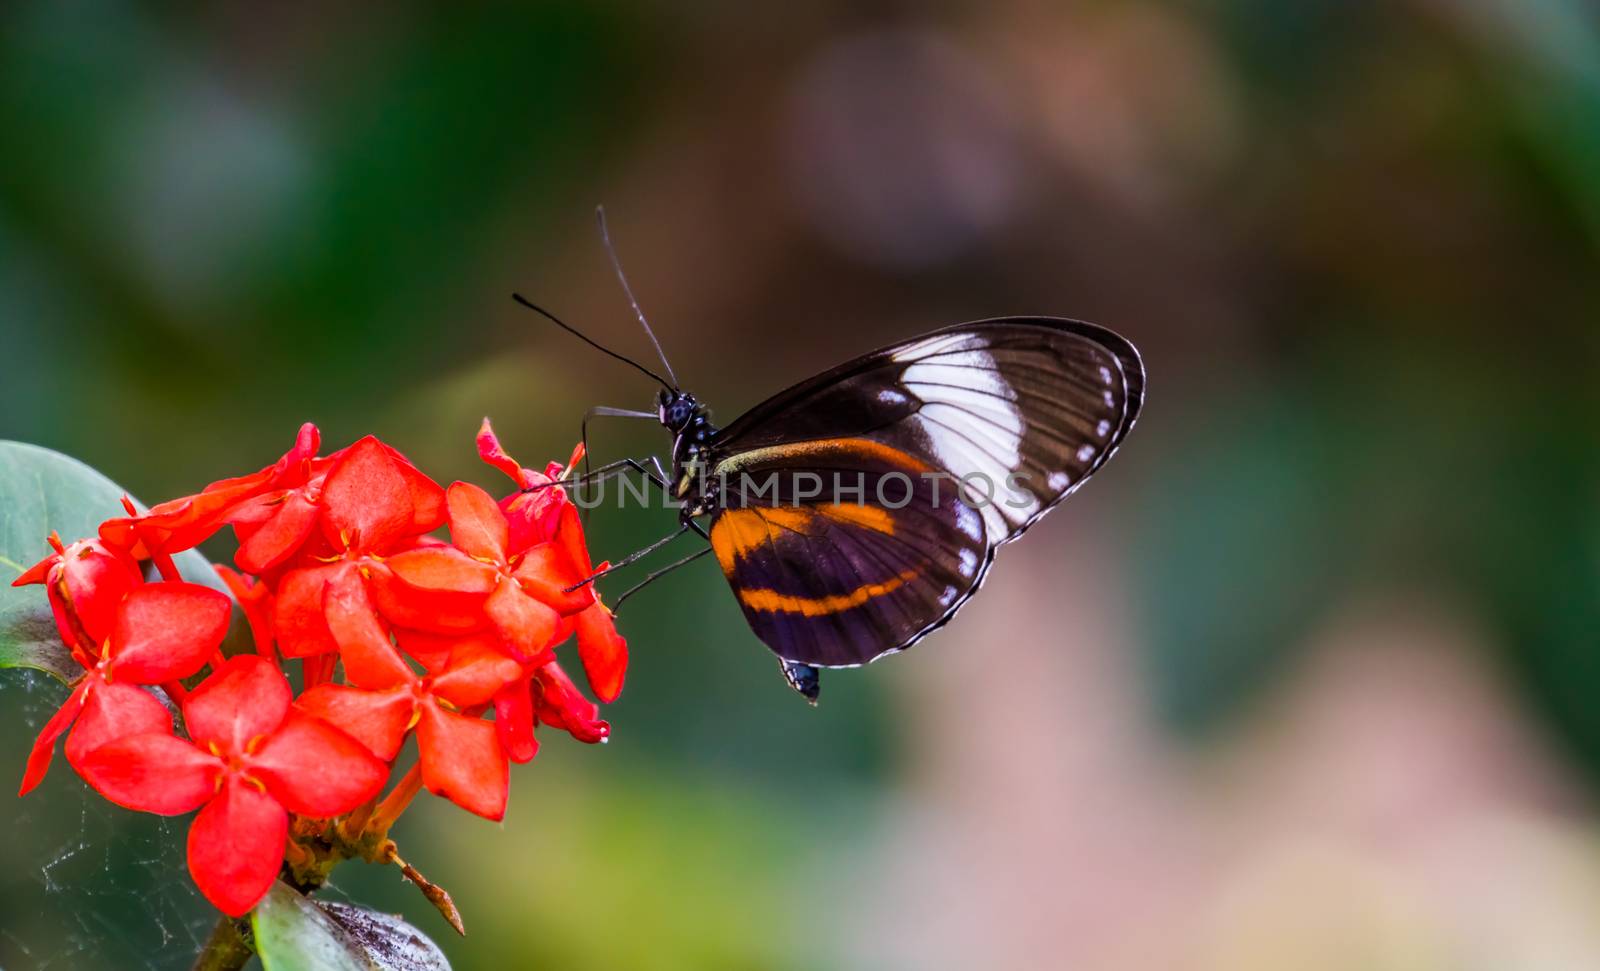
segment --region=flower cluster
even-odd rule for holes
[[[595,574],[576,509],[559,485],[564,468],[524,469],[504,452],[486,420],[477,438],[481,458],[512,478],[516,489],[500,500],[469,482],[442,488],[391,447],[371,436],[323,457],[317,427],[307,424],[282,459],[256,473],[213,483],[198,493],[109,520],[93,536],[67,545],[52,534],[54,553],[24,573],[15,585],[43,584],[62,639],[84,672],[36,740],[21,786],[24,795],[42,781],[62,734],[67,762],[94,789],[120,806],[169,816],[198,810],[187,839],[189,868],[199,888],[221,911],[237,917],[252,908],[286,864],[292,875],[377,844],[420,786],[490,820],[502,819],[507,805],[509,764],[534,758],[536,723],[554,726],[585,742],[603,741],[610,728],[556,660],[556,648],[572,637],[590,686],[602,703],[615,699],[622,687],[627,648],[588,580]],[[233,568],[215,567],[242,610],[253,647],[224,657],[234,602],[219,590],[182,580],[172,559],[230,526],[238,541]],[[415,733],[419,758],[380,804],[378,799],[404,741]]]

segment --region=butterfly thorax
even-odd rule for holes
[[[663,390],[658,397],[658,416],[661,423],[674,437],[672,456],[673,497],[683,504],[681,517],[686,520],[713,511],[717,502],[716,488],[709,475],[709,458],[718,429],[711,423],[708,409],[687,392]]]

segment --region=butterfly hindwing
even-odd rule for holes
[[[752,629],[781,659],[828,667],[858,665],[915,640],[949,614],[975,588],[988,561],[982,516],[959,500],[954,489],[937,481],[908,475],[856,446],[870,442],[838,440],[827,443],[827,454],[814,447],[767,451],[760,465],[727,480],[735,491],[742,480],[777,490],[779,502],[741,504],[718,513],[709,531],[714,550]],[[846,501],[786,500],[797,496],[816,497],[819,481],[828,500],[845,493]],[[882,491],[889,503],[856,501],[857,489],[871,497]]]
[[[1086,323],[1045,318],[1008,318],[953,327],[864,356],[784,391],[753,409],[715,436],[712,469],[724,482],[710,532],[719,560],[755,632],[783,659],[824,666],[855,664],[901,649],[948,619],[976,590],[997,546],[1016,537],[1103,465],[1132,426],[1143,399],[1144,372],[1133,346],[1110,331]]]

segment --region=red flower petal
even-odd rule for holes
[[[147,691],[129,684],[110,684],[100,683],[88,692],[83,711],[67,738],[65,753],[69,762],[76,766],[90,753],[107,743],[121,738],[148,733],[172,735],[173,723],[171,715],[164,705]]]
[[[489,722],[444,710],[435,704],[424,704],[417,729],[423,782],[427,789],[478,815],[497,821],[503,818],[508,796],[509,766],[499,744],[495,728]]]
[[[216,790],[217,775],[224,770],[222,760],[165,731],[128,736],[107,742],[84,755],[75,766],[81,777],[106,799],[126,808],[162,815],[175,815],[192,811],[212,798]]]
[[[14,587],[45,583],[50,572],[61,560],[61,553],[51,553],[44,558],[27,569],[10,584]]]
[[[451,539],[454,545],[471,557],[502,563],[507,559],[508,528],[506,519],[494,501],[484,490],[470,483],[456,481],[447,492]]]
[[[185,700],[182,707],[187,729],[196,744],[216,743],[225,751],[243,754],[253,740],[277,730],[289,709],[292,693],[287,680],[275,665],[255,655],[240,655],[229,660],[210,674]]]
[[[252,474],[214,482],[198,494],[157,505],[144,515],[107,520],[99,529],[100,537],[110,544],[146,559],[153,553],[174,553],[198,545],[220,528],[240,505],[265,493],[303,484],[320,441],[315,425],[307,423],[300,429],[294,446],[273,465]]]
[[[505,686],[494,698],[495,717],[494,723],[502,748],[511,760],[519,764],[531,761],[538,751],[538,742],[534,734],[534,710],[530,690],[530,678],[521,678]]]
[[[586,453],[586,444],[581,440],[574,445],[565,467],[550,463],[546,469],[546,475],[553,478],[560,473],[575,468],[583,459]]]
[[[101,539],[109,545],[126,551],[138,559],[147,559],[158,553],[169,554],[191,548],[206,540],[222,526],[229,509],[230,494],[203,494],[181,498],[157,505],[144,514],[105,520],[97,529]]]
[[[275,487],[296,486],[304,482],[309,474],[309,466],[320,446],[320,432],[316,425],[310,422],[305,422],[298,431],[295,444],[273,467],[272,483]]]
[[[521,557],[513,574],[526,592],[564,615],[579,613],[597,601],[592,582],[572,588],[588,576],[574,568],[566,550],[551,541],[532,546]]]
[[[266,785],[269,793],[291,812],[318,818],[329,818],[350,811],[378,795],[389,772],[386,762],[375,757],[361,741],[313,716],[292,710],[281,727],[264,741],[248,762],[248,773]]]
[[[498,650],[485,638],[462,639],[453,650],[446,669],[431,679],[431,689],[436,696],[445,699],[458,709],[466,709],[488,704],[500,689],[522,675],[522,666]]]
[[[501,584],[485,603],[484,610],[506,647],[521,659],[531,660],[551,646],[551,638],[559,626],[560,616],[555,610],[526,594],[516,582],[508,579]]]
[[[622,690],[627,661],[627,642],[617,633],[612,614],[603,604],[597,602],[577,616],[577,639],[578,651],[589,683],[601,703],[609,703],[615,700]]]
[[[197,672],[222,642],[231,620],[231,601],[219,591],[186,582],[162,582],[143,585],[129,593],[122,603],[111,640],[111,678],[147,685],[185,678]]]
[[[447,665],[453,646],[465,636],[477,636],[479,635],[441,634],[397,628],[392,632],[401,649],[431,673],[441,670]]]
[[[560,625],[551,640],[553,648],[565,643],[575,634],[577,618],[576,614],[563,617]]]
[[[557,662],[550,662],[539,668],[535,675],[535,707],[541,721],[569,732],[575,739],[591,743],[598,742],[609,736],[609,725],[598,717],[598,706],[584,697]]]
[[[577,507],[571,503],[562,508],[555,540],[567,552],[573,569],[580,573],[580,579],[586,578],[594,571]]]
[[[524,479],[523,470],[519,464],[507,454],[494,432],[490,421],[486,416],[481,425],[476,440],[479,455],[482,460],[506,474],[520,489],[530,484]]]
[[[321,718],[354,738],[376,757],[387,762],[393,760],[398,753],[416,708],[416,701],[409,684],[381,691],[368,691],[337,684],[322,684],[303,693],[294,706],[312,716]]]
[[[249,911],[270,888],[279,871],[285,848],[288,818],[284,808],[269,795],[239,777],[230,777],[217,795],[196,817],[188,835],[188,867],[200,891],[212,904],[229,916],[238,917]]]
[[[279,581],[273,608],[273,628],[279,651],[287,658],[307,657],[334,652],[339,648],[328,627],[324,611],[324,591],[329,579],[346,565],[341,563],[303,568],[286,573]]]
[[[309,473],[309,467],[320,445],[320,432],[314,424],[307,422],[297,431],[295,444],[272,465],[249,475],[213,482],[204,489],[200,497],[225,497],[230,508],[249,498],[271,491],[297,487],[305,482]]]
[[[43,726],[32,747],[25,769],[23,780],[19,789],[19,796],[25,795],[37,786],[45,776],[53,756],[55,742],[67,729],[85,705],[85,696],[91,688],[91,682],[75,689],[58,710]]]
[[[324,607],[329,627],[344,663],[346,679],[354,686],[370,689],[382,689],[415,681],[415,675],[405,663],[376,614],[366,591],[366,583],[356,569],[337,572],[324,593]]]
[[[242,543],[245,538],[244,534],[260,527],[274,517],[283,503],[295,489],[266,493],[238,506],[230,511],[227,521],[234,526]]]
[[[98,657],[103,644],[91,641],[68,604],[55,590],[49,590],[47,598],[59,636],[74,658],[86,667],[92,666],[94,662],[84,660],[88,656]]]
[[[425,474],[420,471],[400,452],[386,443],[378,442],[394,461],[397,469],[405,480],[412,501],[413,515],[410,532],[414,534],[426,533],[444,524],[446,517],[445,490]]]
[[[486,596],[494,590],[498,573],[495,567],[473,559],[449,546],[424,546],[385,558],[386,573],[381,576],[375,574],[372,595],[384,616],[397,626],[440,633],[463,632],[483,626],[482,608]]]
[[[561,488],[546,488],[531,492],[515,493],[500,501],[500,507],[509,524],[509,551],[513,556],[536,545],[549,542],[554,538],[562,509],[569,505]]]
[[[487,595],[495,587],[497,571],[493,566],[474,559],[454,547],[429,545],[393,555],[383,561],[397,577],[418,593],[451,592],[480,596]]]
[[[303,546],[315,527],[320,508],[309,500],[301,489],[289,493],[276,507],[272,515],[243,539],[233,558],[240,569],[252,574],[262,574],[285,561]]]
[[[52,595],[63,590],[73,612],[96,649],[113,631],[118,607],[126,596],[143,582],[133,559],[124,553],[107,547],[98,539],[79,541],[67,547],[61,557],[62,570],[51,590]]]
[[[323,488],[322,501],[324,511],[321,521],[324,534],[336,547],[375,552],[385,552],[410,533],[414,507],[410,489],[395,460],[376,438],[368,436],[346,449],[329,472]]]
[[[258,654],[270,660],[276,658],[273,649],[273,599],[270,585],[260,580],[253,580],[223,565],[214,565],[215,571],[229,589],[244,611]]]

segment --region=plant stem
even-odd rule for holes
[[[252,956],[253,952],[241,937],[233,919],[223,914],[219,919],[212,932],[199,954],[193,967],[193,971],[240,971]]]
[[[385,835],[398,817],[409,805],[412,800],[422,787],[421,766],[419,762],[414,764],[401,780],[379,804],[367,824],[368,831],[376,834]]]
[[[394,841],[388,841],[383,848],[382,860],[400,866],[403,876],[417,886],[459,935],[465,936],[464,922],[449,893],[442,888],[428,880],[418,871],[399,857]]]

